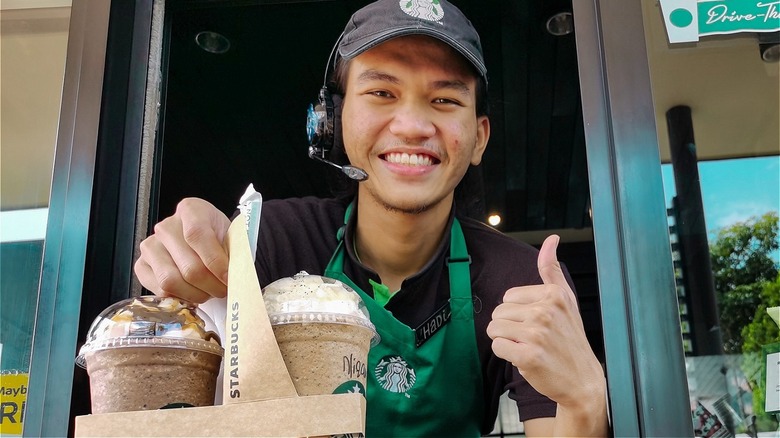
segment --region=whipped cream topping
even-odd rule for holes
[[[197,313],[194,305],[172,297],[162,298],[145,296],[131,299],[124,305],[116,309],[115,313],[106,314],[93,329],[91,335],[92,340],[126,337],[160,337],[201,340],[206,340],[219,345],[219,339],[214,333],[205,331],[205,322]]]
[[[292,277],[286,277],[269,284],[263,291],[265,305],[269,314],[302,313],[306,312],[327,313],[355,316],[367,320],[368,316],[361,298],[356,292],[338,280],[314,275],[309,275],[304,270]]]

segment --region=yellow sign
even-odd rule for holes
[[[0,434],[7,436],[21,435],[23,422],[24,409],[28,391],[28,373],[21,374],[6,374],[0,375]]]

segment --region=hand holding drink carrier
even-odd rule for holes
[[[208,318],[198,307],[174,298],[140,297],[118,303],[105,310],[94,322],[87,342],[76,361],[89,370],[94,414],[76,417],[75,436],[124,436],[130,431],[137,436],[324,436],[341,435],[363,436],[365,430],[365,401],[366,365],[369,348],[380,341],[359,294],[340,282],[324,277],[303,273],[271,283],[262,292],[254,267],[254,246],[259,228],[260,196],[250,186],[242,200],[251,204],[234,219],[225,238],[225,247],[230,256],[227,299],[218,306],[222,313],[211,315],[224,329],[221,337],[206,329]],[[223,405],[212,406],[220,363],[223,368]],[[194,406],[183,409],[160,409],[160,407]],[[122,399],[130,404],[115,403]],[[174,386],[172,393],[164,390]]]

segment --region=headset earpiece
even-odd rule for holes
[[[333,58],[335,66],[335,58],[337,55],[337,48],[345,33],[342,32],[331,50],[327,60],[323,81],[323,85],[321,89],[316,103],[309,105],[307,117],[307,133],[309,144],[309,157],[318,156],[323,159],[325,158],[325,153],[330,151],[334,143],[335,134],[334,129],[340,129],[340,109],[341,100],[339,97],[337,105],[338,116],[334,112],[334,95],[332,95],[328,86],[328,75],[330,71],[331,61]],[[335,117],[339,117],[338,123],[336,122]]]
[[[344,165],[337,164],[326,157],[326,153],[330,152],[336,142],[341,145],[343,141],[341,134],[341,116],[342,96],[336,93],[331,93],[327,79],[330,68],[330,62],[336,53],[338,45],[344,34],[342,33],[339,37],[330,54],[326,66],[323,84],[316,103],[310,104],[308,109],[306,129],[309,143],[308,154],[310,158],[318,160],[337,168],[351,179],[357,181],[365,181],[369,175],[363,170],[348,164]],[[339,149],[343,152],[343,148]]]
[[[336,142],[340,147],[343,142],[341,131],[342,96],[336,93],[332,94],[326,84],[321,89],[316,103],[309,105],[307,120],[307,133],[309,141],[308,154],[310,158],[318,160],[337,168],[351,179],[359,182],[368,179],[368,174],[362,169],[349,165],[339,165],[327,158],[326,153],[330,152]],[[336,150],[336,155],[346,154],[342,146]]]
[[[316,103],[310,104],[308,109],[307,120],[307,132],[310,151],[322,156],[332,148],[334,136],[334,103],[330,92],[327,86],[323,86],[320,90]]]

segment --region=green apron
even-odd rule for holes
[[[381,338],[381,342],[370,350],[368,361],[366,437],[371,438],[381,436],[404,437],[479,437],[483,413],[483,400],[481,367],[477,352],[469,269],[470,259],[459,222],[454,219],[451,231],[450,257],[448,257],[451,314],[442,308],[437,315],[450,317],[449,322],[437,326],[435,332],[421,344],[415,330],[397,320],[393,315],[353,283],[343,272],[345,255],[344,242],[340,231],[338,246],[325,271],[325,276],[340,280],[354,289],[361,295],[369,311],[371,319]],[[435,315],[429,321],[428,327],[436,326]],[[345,216],[345,224],[350,211],[349,207]]]

